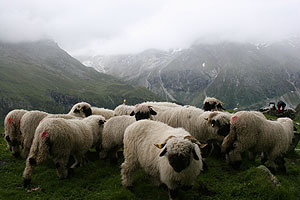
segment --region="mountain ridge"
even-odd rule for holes
[[[290,107],[296,107],[300,100],[299,92],[300,84],[300,37],[294,37],[294,38],[273,43],[265,43],[259,44],[226,42],[215,44],[203,44],[199,43],[194,45],[189,48],[176,51],[165,51],[157,50],[145,51],[138,54],[122,55],[98,56],[94,57],[78,58],[81,62],[89,61],[90,66],[96,68],[100,64],[105,73],[117,76],[122,78],[128,82],[146,87],[166,100],[175,100],[185,104],[201,106],[205,96],[214,96],[224,101],[227,108],[253,109],[268,103],[268,101],[276,101],[281,99],[287,102]],[[129,72],[133,72],[131,76]]]
[[[161,100],[155,94],[148,90],[139,86],[134,86],[110,75],[97,72],[92,68],[88,68],[71,56],[52,41],[44,40],[45,41],[30,42],[14,44],[0,42],[0,118],[3,119],[4,115],[11,110],[17,108],[29,109],[30,110],[36,109],[54,113],[66,113],[74,103],[81,101],[86,101],[92,105],[100,107],[113,108],[122,103],[126,97],[128,104],[134,104],[148,100]]]

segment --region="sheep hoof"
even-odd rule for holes
[[[72,168],[68,168],[68,177],[70,177],[74,175],[74,169]]]
[[[237,170],[240,169],[241,163],[243,162],[239,161],[236,161],[230,164],[231,165],[233,169]]]
[[[24,182],[24,188],[26,188],[30,185],[31,181],[31,179],[24,179],[23,184]]]
[[[174,189],[174,190],[169,189],[168,195],[169,193],[169,199],[172,199],[170,200],[175,199],[176,199],[176,198],[178,195],[178,189]]]
[[[126,189],[131,190],[129,191],[133,192],[133,186],[126,186]]]
[[[191,189],[192,189],[193,186],[191,185],[185,185],[181,187],[182,190],[187,191]]]

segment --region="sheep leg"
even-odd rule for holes
[[[248,157],[250,161],[254,161],[257,155],[257,152],[253,152],[249,151],[248,153]]]
[[[123,164],[122,162],[121,168],[122,184],[123,186],[128,188],[132,186],[132,175],[137,168],[138,164],[137,162],[129,162],[127,158]]]
[[[278,169],[278,170],[284,173],[286,173],[286,170],[284,157],[280,156],[282,157],[278,157],[275,161],[276,165],[277,163]]]
[[[68,177],[68,171],[67,164],[69,156],[67,156],[63,158],[55,159],[54,161],[56,168],[57,175],[60,179],[64,179]]]
[[[178,195],[179,189],[178,188],[172,189],[168,188],[168,192],[169,198],[171,200],[176,199],[176,198]]]
[[[241,156],[242,151],[243,153],[242,145],[241,145],[237,142],[236,142],[232,145],[234,145],[234,149],[227,154],[226,157],[227,162],[235,169],[239,169],[241,164],[242,159]]]
[[[74,156],[74,160],[75,160],[74,164],[69,167],[73,169],[79,167],[80,163],[77,157],[78,156]]]
[[[37,165],[35,158],[31,157],[26,160],[26,166],[24,170],[23,175],[24,188],[25,188],[30,185],[31,181],[32,173],[33,171],[33,167]]]

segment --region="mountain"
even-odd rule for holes
[[[66,113],[75,102],[86,101],[93,105],[100,107],[113,108],[122,103],[126,97],[128,104],[134,104],[148,100],[162,100],[150,91],[141,87],[131,85],[109,75],[98,72],[92,68],[86,67],[59,47],[55,42],[48,40],[43,41],[14,44],[0,42],[0,119],[3,120],[3,116],[9,111],[15,108],[33,109],[37,109],[53,113]]]
[[[293,37],[293,38],[269,44],[258,44],[226,42],[215,44],[204,44],[198,43],[186,49],[181,49],[166,51],[153,50],[148,50],[138,54],[124,55],[111,55],[105,56],[101,55],[92,57],[79,57],[78,59],[87,65],[105,73],[118,76],[130,83],[140,85],[146,87],[166,100],[174,100],[187,104],[201,106],[205,96],[213,96],[218,98],[225,102],[227,108],[256,109],[270,101],[277,101],[281,99],[287,102],[289,106],[296,107],[300,101],[300,37]]]

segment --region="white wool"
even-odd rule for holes
[[[166,184],[170,190],[185,185],[192,185],[195,178],[199,175],[202,168],[202,159],[199,147],[187,139],[184,139],[185,136],[191,136],[188,132],[181,128],[173,128],[163,123],[147,120],[142,120],[132,124],[126,129],[124,137],[124,153],[125,161],[121,166],[122,184],[129,187],[132,183],[132,174],[137,167],[139,166],[144,169],[146,173],[161,182]],[[169,163],[167,156],[170,153],[175,151],[177,152],[182,151],[182,153],[186,153],[187,149],[191,149],[194,148],[199,160],[195,160],[191,155],[190,165],[185,169],[179,173],[175,172]],[[162,157],[159,156],[162,150],[157,148],[154,144],[162,144],[169,136],[175,136],[168,140],[165,147],[169,151]]]

